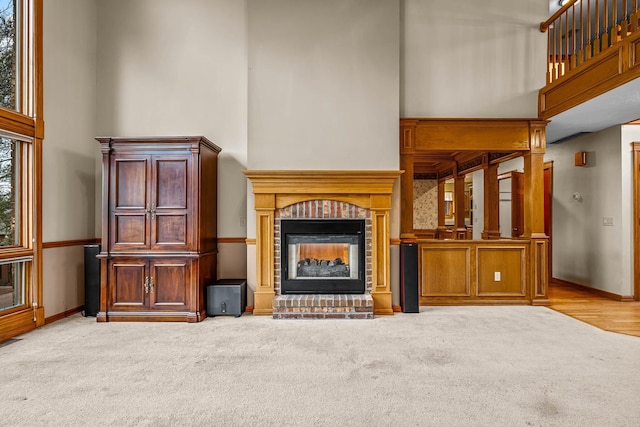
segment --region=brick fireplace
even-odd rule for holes
[[[372,270],[372,252],[371,211],[343,201],[327,200],[312,200],[301,202],[276,210],[274,229],[274,271],[275,275],[274,284],[275,297],[273,301],[273,318],[343,318],[366,319],[373,318],[373,300],[371,296]],[[364,221],[364,267],[363,272],[364,292],[319,292],[307,293],[301,292],[284,295],[282,286],[284,278],[281,273],[283,264],[287,258],[283,257],[285,242],[283,233],[282,220],[310,221],[331,222],[338,220],[356,221],[360,220]]]
[[[253,185],[256,216],[256,289],[254,293],[254,315],[272,315],[277,318],[369,318],[376,314],[393,314],[391,302],[389,257],[389,219],[393,184],[403,171],[243,171]],[[283,219],[327,220],[338,219],[360,219],[365,221],[366,227],[365,247],[366,281],[365,291],[361,294],[282,294],[280,225]]]

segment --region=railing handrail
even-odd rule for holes
[[[552,83],[604,52],[616,44],[638,32],[640,23],[640,11],[638,7],[639,0],[569,0],[565,5],[561,7],[547,20],[540,24],[540,31],[547,33],[547,84]]]
[[[560,17],[560,16],[577,2],[581,0],[571,0],[559,9],[549,18],[545,21],[540,24],[540,32],[546,32],[552,23]]]

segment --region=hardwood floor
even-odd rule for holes
[[[640,337],[640,302],[621,302],[602,297],[580,289],[555,283],[549,283],[549,292],[550,308],[607,331],[615,332]]]

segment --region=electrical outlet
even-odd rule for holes
[[[494,272],[494,281],[498,282],[501,281],[501,272]]]
[[[614,218],[612,217],[603,217],[603,218],[602,222],[603,226],[613,226],[614,224]]]

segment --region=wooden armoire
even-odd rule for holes
[[[100,259],[100,309],[96,319],[100,322],[113,321],[178,321],[197,322],[205,318],[205,286],[216,278],[217,250],[217,162],[220,148],[202,136],[182,137],[146,137],[142,138],[110,137],[95,138],[101,143],[102,157],[102,231]]]

